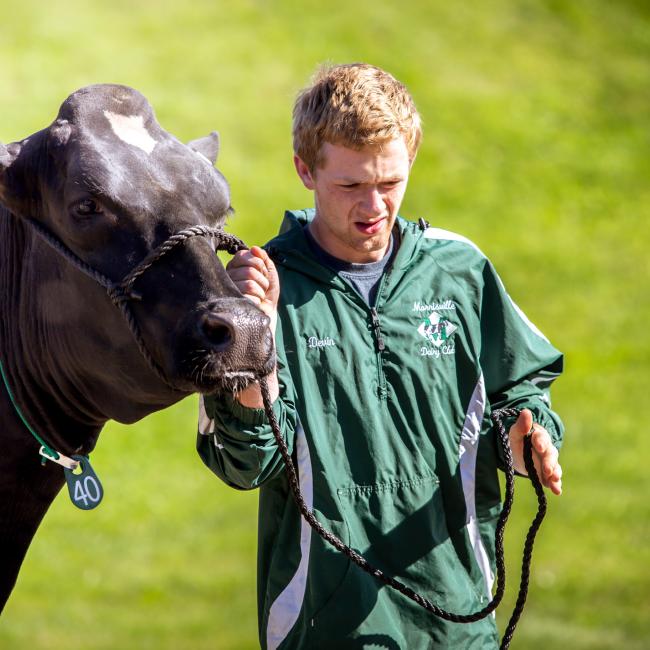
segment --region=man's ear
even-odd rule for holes
[[[303,160],[296,154],[294,154],[293,160],[297,172],[305,187],[310,190],[314,190],[315,185],[312,173],[309,168]]]
[[[15,162],[19,155],[22,147],[21,143],[12,143],[6,146],[0,143],[0,203],[4,204],[8,209],[13,210],[18,202],[18,198],[19,188],[15,187],[15,183],[13,179],[12,168],[15,164]]]
[[[187,146],[201,155],[209,161],[213,165],[215,164],[218,156],[220,145],[220,140],[219,135],[215,130],[207,136],[187,142]]]

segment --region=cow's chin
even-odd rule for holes
[[[275,355],[271,354],[261,368],[243,368],[231,369],[218,355],[210,355],[201,360],[192,367],[183,372],[184,378],[192,384],[193,391],[206,395],[217,395],[234,394],[239,392],[260,378],[269,374],[275,368]]]

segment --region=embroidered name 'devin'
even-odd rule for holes
[[[310,336],[307,340],[307,347],[311,349],[316,348],[332,347],[336,345],[336,342],[332,338],[328,336],[322,339],[315,336]]]

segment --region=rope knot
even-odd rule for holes
[[[119,307],[123,304],[133,300],[139,301],[143,299],[140,293],[133,291],[130,287],[126,288],[121,284],[116,284],[107,288],[107,293],[110,299],[115,305]]]

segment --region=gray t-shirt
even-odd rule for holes
[[[308,243],[317,261],[334,271],[358,293],[370,307],[374,305],[381,276],[390,267],[398,247],[398,243],[394,233],[391,236],[388,248],[383,258],[375,262],[365,263],[352,263],[332,256],[319,245],[309,231],[308,227],[304,226],[304,233]]]

